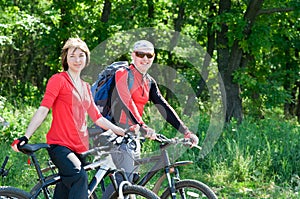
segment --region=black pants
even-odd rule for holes
[[[52,161],[57,167],[61,176],[62,181],[56,185],[54,195],[54,199],[88,199],[88,179],[87,174],[83,168],[83,160],[81,160],[79,156],[72,151],[66,147],[58,145],[51,145],[50,149],[47,150]]]

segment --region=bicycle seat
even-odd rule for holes
[[[50,146],[48,144],[44,143],[40,143],[36,144],[26,144],[20,147],[20,150],[24,153],[26,154],[34,152],[39,150],[40,149],[45,148],[49,148]]]

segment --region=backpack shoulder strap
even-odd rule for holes
[[[129,68],[127,68],[128,74],[128,81],[127,79],[128,83],[128,89],[131,90],[132,86],[133,88],[134,80],[134,76],[132,72]]]
[[[147,73],[146,76],[146,78],[150,81],[148,83],[149,89],[151,89],[151,85],[154,81],[152,76],[151,75]]]

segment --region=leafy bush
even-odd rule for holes
[[[193,178],[204,182],[213,188],[217,193],[220,198],[295,198],[299,197],[300,177],[300,172],[299,168],[300,162],[300,155],[299,124],[293,120],[287,121],[275,115],[269,115],[266,119],[258,120],[248,117],[240,124],[233,122],[225,127],[220,137],[211,152],[202,158],[200,156],[201,151],[195,148],[189,149],[179,156],[179,160],[192,160],[194,164],[180,168],[182,178]],[[25,106],[19,109],[8,102],[5,98],[1,97],[0,104],[0,115],[10,124],[7,127],[1,126],[1,135],[0,140],[2,144],[0,147],[0,163],[6,155],[11,156],[7,166],[12,166],[9,176],[3,180],[1,184],[17,186],[27,190],[35,181],[35,175],[34,168],[27,165],[27,157],[20,153],[16,153],[11,150],[9,146],[13,139],[23,135],[30,120],[37,107]],[[161,129],[160,133],[164,133],[167,137],[180,136],[170,125],[159,125],[154,121],[161,122],[159,118],[148,117],[153,128]],[[207,129],[209,125],[209,116],[202,112],[197,128],[191,127],[197,129],[201,144],[205,138]],[[51,120],[50,116],[36,132],[30,141],[32,143],[45,141],[45,135],[50,125]],[[157,144],[148,140],[144,145],[143,152],[149,152],[157,150]],[[46,162],[48,155],[44,151],[40,153],[41,163]],[[191,117],[187,124],[189,127],[195,123]],[[182,150],[177,147],[169,156],[176,155],[175,150]]]
[[[246,118],[243,123],[239,125],[235,123],[227,126],[218,142],[213,150],[198,166],[207,174],[214,184],[226,186],[235,186],[243,184],[244,189],[256,189],[261,185],[271,186],[269,190],[277,194],[281,186],[289,190],[286,194],[298,193],[299,189],[299,173],[300,157],[299,124],[292,122],[288,122],[283,120],[273,119],[256,120],[252,118]],[[249,195],[254,193],[249,193]]]
[[[1,135],[0,138],[0,142],[3,143],[0,147],[0,164],[4,159],[6,155],[10,157],[6,168],[11,168],[9,172],[9,176],[1,181],[3,185],[17,186],[20,188],[27,190],[36,182],[36,175],[33,167],[29,166],[27,163],[28,157],[21,153],[16,153],[9,147],[13,140],[24,135],[26,129],[37,107],[33,107],[26,105],[20,108],[12,105],[6,98],[0,96],[0,114],[5,121],[10,125],[6,126],[0,126]],[[30,143],[45,142],[45,135],[50,125],[50,117],[45,120],[45,121],[30,140]],[[38,154],[41,158],[41,162],[45,162],[48,158],[45,151]]]

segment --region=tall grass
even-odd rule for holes
[[[195,164],[180,169],[183,178],[192,178],[200,180],[206,183],[214,189],[220,198],[300,198],[300,138],[299,125],[296,121],[270,116],[262,120],[257,120],[253,118],[245,118],[241,125],[233,122],[225,127],[220,137],[210,153],[203,158],[199,157],[200,151],[194,148],[190,149],[179,158],[186,160],[186,159],[193,160]],[[26,106],[20,109],[18,109],[8,103],[5,99],[1,98],[1,104],[0,114],[11,124],[7,127],[0,126],[1,134],[0,140],[2,144],[0,146],[0,164],[6,155],[11,156],[8,165],[11,169],[8,177],[1,180],[1,185],[10,185],[19,187],[27,190],[33,183],[35,179],[35,175],[33,167],[27,165],[27,157],[20,153],[13,152],[9,146],[13,139],[23,135],[30,119],[37,107]],[[49,117],[30,141],[32,143],[45,141],[45,135],[50,125],[51,118]],[[204,139],[209,120],[209,116],[202,114],[200,120],[198,132],[201,141]],[[177,134],[173,129],[168,126],[164,129],[168,136]],[[148,146],[143,149],[149,151],[157,146],[151,142],[147,142]],[[40,154],[41,158],[46,161],[48,155]]]
[[[300,142],[299,138],[300,134],[299,130],[300,126],[296,122],[273,119],[256,120],[251,118],[246,118],[241,125],[233,123],[227,126],[214,148],[204,159],[199,162],[198,166],[202,172],[203,180],[208,180],[212,184],[219,188],[218,193],[226,198],[299,198],[300,172]]]

